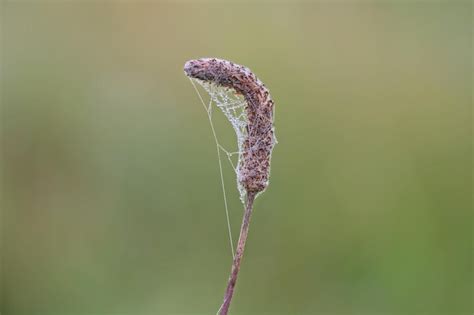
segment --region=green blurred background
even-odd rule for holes
[[[2,151],[1,278],[1,315],[33,314],[88,315],[113,314],[214,315],[222,299],[231,261],[215,146],[204,110],[182,70],[185,60],[208,56],[224,58],[250,67],[268,86],[276,103],[276,129],[279,143],[274,150],[270,188],[257,200],[247,250],[231,310],[233,315],[472,314],[472,101],[472,2],[447,1],[443,2],[265,2],[223,3],[202,1],[133,3],[109,1],[67,2],[29,2],[1,1],[1,147]],[[231,168],[224,164],[234,238],[238,233],[242,212]],[[216,122],[221,139],[229,147],[235,140],[230,126],[217,114]]]

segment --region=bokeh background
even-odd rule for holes
[[[1,165],[2,169],[1,230],[1,290],[0,311],[1,315],[38,314],[78,315],[121,314],[197,315],[215,314],[221,301],[231,262],[215,146],[205,113],[182,68],[186,60],[206,56],[222,57],[250,67],[268,86],[276,103],[276,129],[279,142],[274,151],[270,187],[257,201],[244,261],[231,311],[233,315],[273,315],[472,314],[472,93],[472,1],[312,2],[121,2],[111,1],[43,2],[1,1]],[[242,212],[231,168],[224,164],[234,238],[238,233]],[[218,113],[215,117],[219,135],[229,148],[236,141],[229,125]]]

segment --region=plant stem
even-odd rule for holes
[[[250,220],[253,208],[253,204],[256,194],[254,193],[248,193],[247,196],[245,209],[242,223],[240,233],[239,239],[230,274],[225,294],[223,303],[220,308],[218,314],[221,315],[227,315],[229,308],[233,295],[235,286],[240,268],[241,261],[244,253],[248,232]]]

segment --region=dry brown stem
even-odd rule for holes
[[[219,315],[227,315],[233,295],[245,247],[254,200],[258,193],[263,192],[268,185],[270,170],[270,161],[272,150],[276,142],[274,134],[273,121],[273,109],[274,103],[267,88],[249,69],[225,60],[209,58],[188,61],[183,69],[188,77],[232,89],[238,94],[242,94],[246,102],[245,111],[247,119],[246,126],[246,138],[244,139],[237,172],[239,182],[245,190],[245,209],[238,243],[222,306],[219,310]]]
[[[250,220],[253,209],[253,204],[255,197],[255,193],[248,193],[245,210],[241,226],[240,234],[236,252],[233,262],[232,267],[227,286],[225,293],[224,300],[219,310],[219,315],[227,315],[229,308],[233,295],[237,278],[245,248],[249,228]]]

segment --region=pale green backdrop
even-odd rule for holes
[[[205,112],[182,70],[185,60],[216,55],[250,67],[268,86],[276,103],[276,129],[279,143],[274,150],[270,188],[257,201],[245,257],[232,307],[231,315],[472,315],[472,70],[472,2],[448,1],[226,2],[195,1],[167,2],[90,1],[2,1],[1,6],[1,157],[2,181],[0,313],[4,315],[214,315],[220,305],[231,262],[215,147]],[[224,164],[234,237],[238,232],[242,212],[231,168]],[[222,141],[229,146],[234,142],[231,127],[218,115],[216,122]]]

